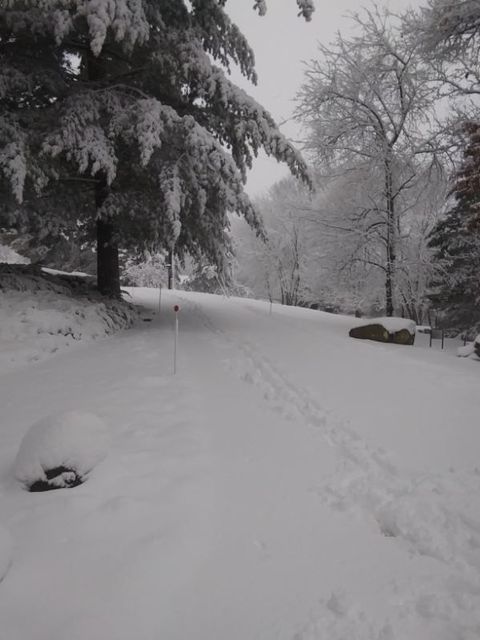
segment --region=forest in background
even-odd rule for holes
[[[400,315],[414,319],[419,324],[439,324],[451,330],[476,332],[480,321],[479,153],[479,107],[480,79],[479,56],[480,3],[435,1],[398,17],[377,5],[352,16],[348,38],[339,33],[333,43],[319,46],[319,58],[309,63],[297,102],[296,116],[303,126],[305,151],[316,178],[314,192],[287,178],[256,202],[265,222],[267,241],[258,240],[240,221],[235,224],[237,279],[259,297],[270,297],[285,304],[314,306],[329,311],[361,315]]]

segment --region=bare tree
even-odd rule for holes
[[[384,273],[386,314],[394,314],[397,252],[406,192],[414,187],[423,168],[421,158],[426,148],[424,141],[431,127],[434,92],[429,72],[416,41],[402,33],[400,19],[374,8],[352,17],[357,30],[356,36],[347,38],[339,34],[330,46],[319,45],[319,58],[308,65],[305,82],[299,94],[298,116],[306,125],[308,133],[307,147],[312,153],[317,165],[323,172],[351,177],[354,181],[360,176],[369,183],[368,203],[360,202],[356,214],[366,233],[375,238],[373,253],[382,252],[372,258],[371,253],[365,258]]]
[[[273,299],[292,304],[303,302],[315,303],[323,310],[374,315],[384,314],[384,265],[382,261],[385,242],[383,220],[370,214],[373,177],[367,172],[359,171],[319,180],[316,190],[313,194],[289,179],[282,181],[257,203],[262,214],[268,243],[261,242],[245,225],[236,224],[233,229],[238,263],[237,278],[257,297]],[[434,266],[432,262],[433,250],[428,246],[430,233],[443,211],[448,185],[442,173],[430,171],[417,174],[415,185],[402,194],[402,215],[397,237],[395,293],[397,312],[421,323],[426,321],[429,307],[428,288]]]
[[[296,305],[308,299],[307,282],[308,273],[311,269],[311,262],[307,260],[309,250],[308,231],[302,210],[302,203],[310,202],[311,195],[308,190],[303,190],[299,184],[292,180],[284,179],[272,187],[268,195],[255,201],[256,207],[262,215],[265,231],[264,239],[256,237],[246,229],[236,225],[234,231],[237,257],[240,264],[240,280],[258,296],[264,296],[287,305]]]

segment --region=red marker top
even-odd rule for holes
[[[177,312],[178,312],[180,308],[179,305],[174,305],[174,311]]]

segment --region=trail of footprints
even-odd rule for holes
[[[449,622],[459,633],[458,638],[469,638],[471,633],[480,633],[480,521],[471,515],[472,501],[477,507],[476,513],[480,513],[480,470],[475,470],[471,473],[452,473],[450,478],[426,474],[418,477],[402,477],[385,452],[372,448],[359,436],[319,406],[309,393],[291,383],[285,374],[260,352],[258,347],[231,337],[216,327],[198,305],[197,311],[206,327],[217,335],[222,342],[229,345],[232,355],[225,363],[228,369],[246,383],[251,384],[259,391],[272,410],[291,420],[303,420],[307,426],[319,429],[328,444],[337,450],[340,460],[339,469],[326,485],[316,488],[319,498],[334,509],[359,511],[377,525],[381,533],[403,547],[410,553],[426,556],[442,563],[455,586],[454,593],[447,588],[450,605]],[[435,618],[435,612],[420,606],[428,594],[419,592],[410,605],[415,614]],[[459,589],[463,589],[463,597],[459,597]]]

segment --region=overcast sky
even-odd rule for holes
[[[260,17],[252,8],[254,0],[229,0],[226,6],[227,12],[247,38],[255,53],[259,80],[256,88],[247,82],[237,73],[233,73],[233,80],[242,87],[271,112],[278,123],[291,117],[294,107],[293,99],[302,82],[304,67],[303,62],[316,57],[317,42],[329,43],[337,31],[348,32],[349,26],[347,14],[369,4],[355,0],[315,0],[316,10],[310,23],[297,16],[296,0],[267,0],[268,11],[266,16]],[[247,189],[250,195],[257,195],[267,190],[274,182],[289,174],[285,166],[267,158],[258,158],[248,180]],[[379,6],[387,6],[395,11],[424,4],[423,0],[379,0]],[[299,126],[291,121],[280,127],[284,134],[294,139],[299,136]]]

